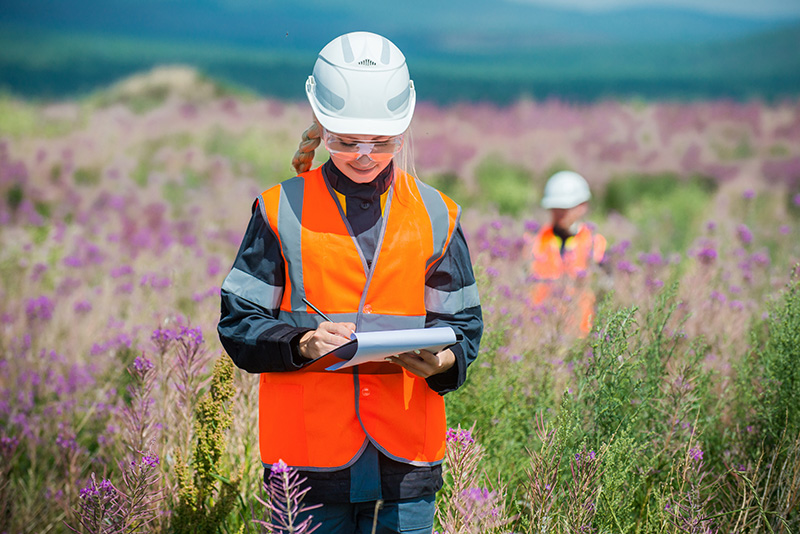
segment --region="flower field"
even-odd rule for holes
[[[437,528],[440,532],[586,532],[615,533],[800,532],[800,102],[601,103],[577,106],[557,101],[523,101],[511,106],[419,104],[411,132],[417,174],[464,205],[462,220],[478,278],[486,325],[481,351],[462,390],[447,395],[449,425],[446,485],[438,499]],[[263,489],[257,432],[257,378],[233,367],[216,337],[220,285],[233,261],[256,194],[291,175],[290,160],[311,117],[308,106],[225,93],[210,83],[179,70],[168,89],[122,85],[81,101],[46,104],[0,96],[0,532],[289,532],[279,500],[298,495],[290,469]],[[548,175],[567,167],[586,175],[594,195],[589,219],[610,242],[605,265],[590,277],[600,304],[594,332],[585,340],[569,336],[556,306],[530,306],[526,245],[548,214],[537,205]]]

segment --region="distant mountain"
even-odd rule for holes
[[[315,51],[336,35],[347,31],[368,29],[388,36],[403,48],[424,55],[461,52],[494,54],[532,47],[596,44],[669,43],[695,43],[731,39],[777,27],[792,21],[776,19],[759,19],[709,14],[683,9],[654,8],[623,9],[594,13],[560,9],[516,1],[456,0],[406,0],[402,2],[380,2],[309,0],[294,2],[267,0],[69,0],[4,0],[0,16],[0,24],[65,31],[109,33],[150,38],[192,40],[232,45]]]
[[[591,14],[543,7],[517,2],[408,0],[388,6],[345,0],[337,2],[307,0],[301,4],[267,0],[30,0],[5,0],[0,13],[0,88],[25,95],[53,98],[82,94],[160,64],[186,64],[226,83],[282,98],[303,99],[302,82],[309,73],[318,50],[333,36],[348,31],[370,29],[389,36],[405,52],[421,98],[445,103],[461,100],[486,100],[505,103],[525,95],[540,98],[556,97],[584,101],[606,98],[776,98],[800,95],[800,21],[750,19],[671,9],[631,9]]]

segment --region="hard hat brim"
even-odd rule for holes
[[[585,198],[577,199],[573,197],[568,198],[562,197],[556,197],[544,198],[541,202],[541,206],[546,209],[570,209],[590,200],[590,196],[586,196]]]

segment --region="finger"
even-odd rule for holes
[[[396,355],[385,358],[385,361],[389,362],[399,366],[404,369],[416,375],[417,371],[409,366],[407,362],[400,358],[399,355]]]
[[[346,323],[340,323],[324,322],[319,325],[318,329],[322,330],[323,332],[343,338],[349,341],[352,330],[348,328]]]
[[[420,350],[416,350],[411,352],[410,354],[414,354],[420,360],[435,366],[438,362],[438,357],[433,353],[426,350],[422,349]]]
[[[426,378],[432,374],[435,368],[424,360],[421,359],[420,356],[413,353],[404,353],[397,356],[400,365],[412,373],[421,377]]]
[[[402,358],[406,361],[412,361],[421,362],[425,361],[420,352],[421,351],[411,351],[407,352],[401,353],[397,356]]]
[[[344,336],[337,332],[322,331],[319,334],[318,338],[321,344],[327,346],[329,350],[341,346],[349,341],[349,337]]]

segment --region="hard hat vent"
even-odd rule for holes
[[[359,65],[364,66],[376,66],[376,62],[368,58],[362,60],[358,62]]]

